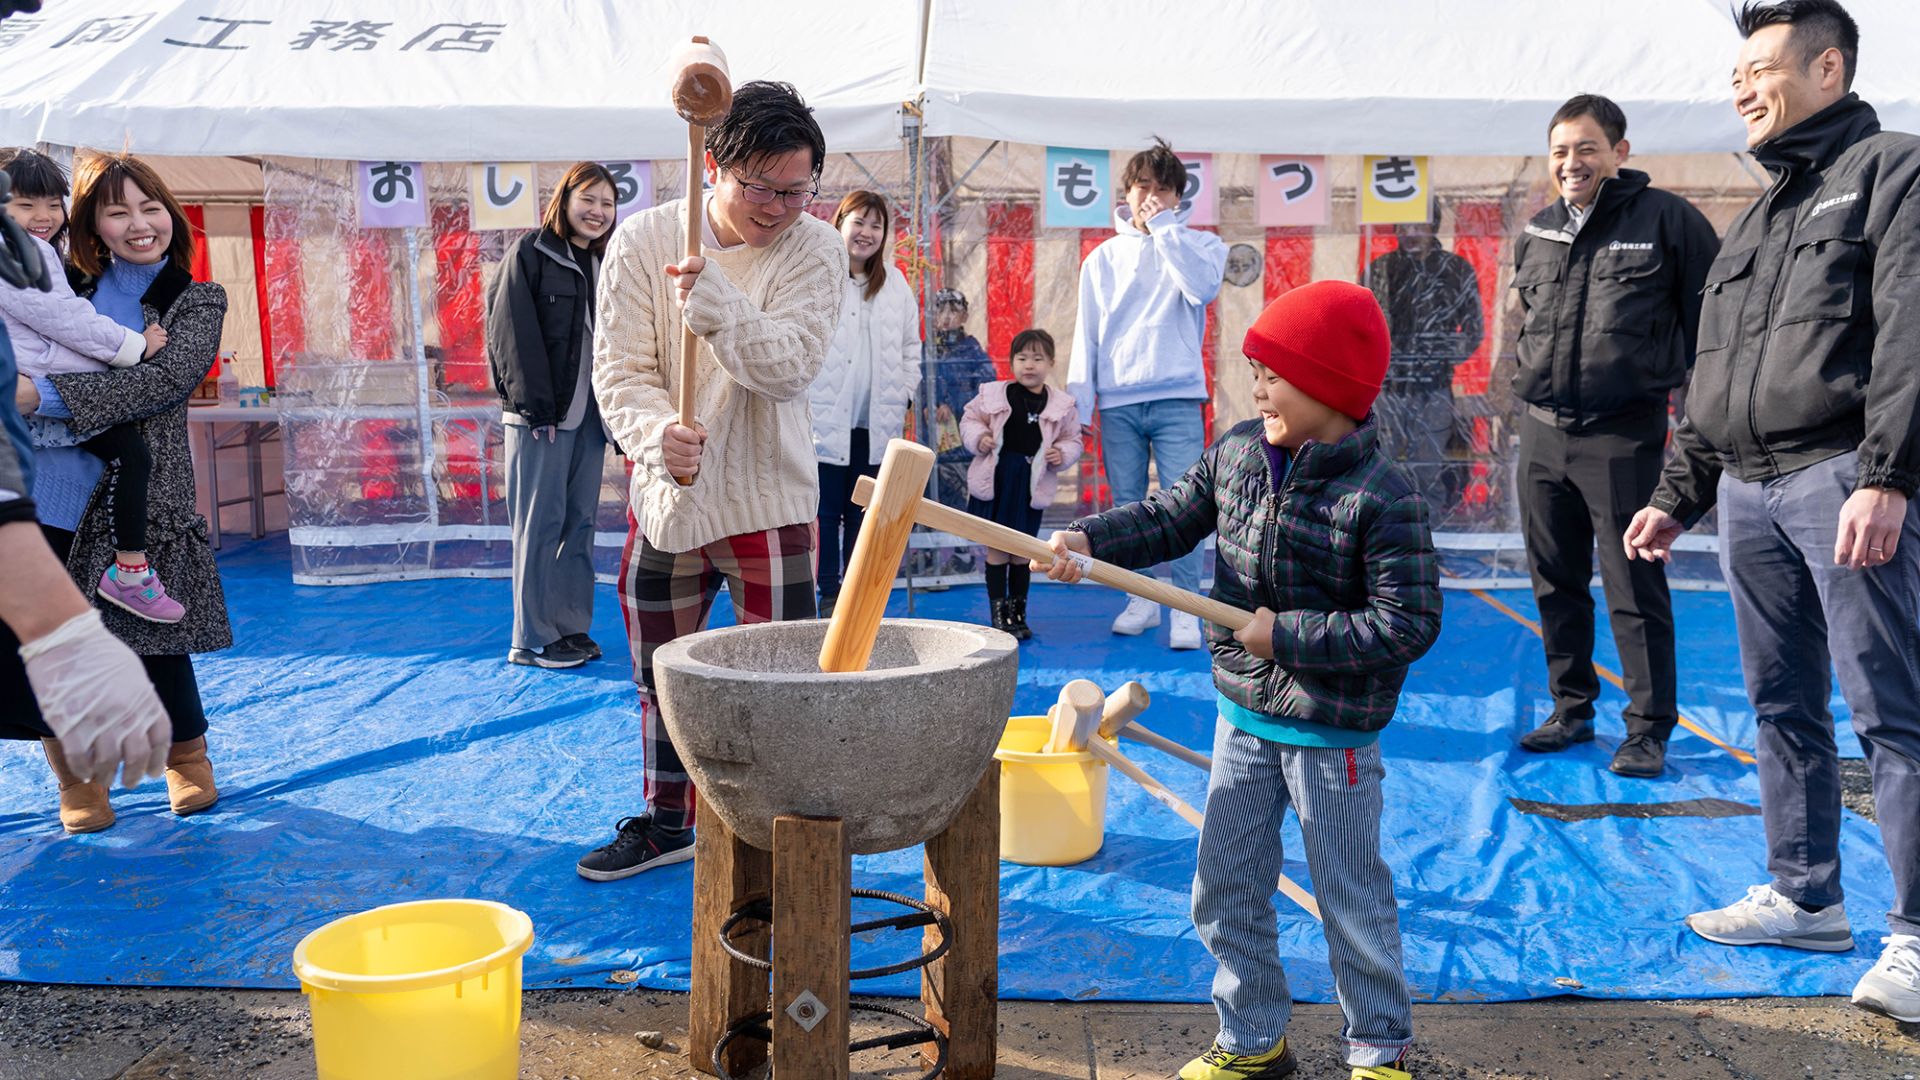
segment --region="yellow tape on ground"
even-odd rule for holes
[[[1715,745],[1725,750],[1739,761],[1749,765],[1755,764],[1755,758],[1749,751],[1730,745],[1699,726],[1681,714],[1678,718],[1679,725]],[[1542,636],[1539,625],[1484,590],[1472,589],[1471,593],[1530,630],[1538,636]],[[1624,682],[1619,675],[1601,664],[1595,663],[1594,667],[1598,674],[1621,690],[1625,690]]]

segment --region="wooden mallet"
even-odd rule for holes
[[[908,440],[896,439],[888,443],[868,511],[850,557],[842,589],[829,624],[819,658],[822,672],[851,672],[866,670],[891,590],[915,522],[915,510],[935,463],[934,451]]]
[[[1210,623],[1236,631],[1252,623],[1252,613],[1099,560],[1084,559],[1084,577],[1088,580],[1182,610]],[[910,511],[917,523],[1022,558],[1050,564],[1057,556],[1048,544],[1031,535],[921,497]],[[878,498],[879,485],[864,476],[857,482],[851,500],[865,507]]]
[[[1107,698],[1099,732],[1101,738],[1111,740],[1124,737],[1133,739],[1210,772],[1212,763],[1210,758],[1151,731],[1139,724],[1135,718],[1147,708],[1151,700],[1148,692],[1139,682],[1129,681]]]
[[[669,64],[674,77],[671,93],[676,113],[689,124],[685,226],[685,258],[699,257],[702,250],[702,186],[705,130],[726,116],[732,104],[732,87],[724,53],[704,36],[695,36],[676,51]],[[695,395],[697,380],[697,335],[684,322],[678,391],[678,423],[691,429],[695,423]],[[675,478],[683,485],[692,483],[692,476]]]
[[[1050,711],[1050,734],[1044,749],[1049,754],[1088,751],[1090,743],[1099,741],[1095,736],[1101,720],[1104,699],[1097,684],[1085,679],[1076,679],[1067,683],[1061,690],[1057,704]]]

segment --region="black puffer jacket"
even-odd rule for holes
[[[574,258],[570,244],[553,231],[544,228],[517,241],[501,265],[486,299],[487,350],[494,383],[506,411],[520,415],[530,427],[556,425],[565,417],[573,399],[582,362],[590,362],[591,343],[589,282]]]
[[[1553,414],[1557,424],[1570,430],[1664,403],[1669,391],[1683,384],[1693,363],[1701,288],[1720,244],[1709,221],[1685,199],[1652,187],[1644,171],[1625,170],[1603,183],[1584,226],[1575,235],[1564,200],[1557,200],[1530,221],[1516,243],[1514,288],[1524,310],[1513,388],[1519,398]]]
[[[1713,505],[1718,477],[1723,470],[1746,482],[1774,478],[1858,449],[1858,487],[1887,487],[1911,497],[1920,481],[1920,137],[1882,132],[1873,108],[1851,94],[1755,149],[1754,156],[1774,177],[1773,187],[1734,221],[1708,274],[1687,421],[1675,436],[1677,450],[1651,503],[1691,525]]]

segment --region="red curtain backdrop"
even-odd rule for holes
[[[1010,378],[1011,339],[1033,325],[1034,285],[1035,204],[1002,202],[988,205],[986,328],[987,332],[986,348],[1000,379]]]

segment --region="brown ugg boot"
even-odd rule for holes
[[[59,785],[59,819],[66,833],[75,834],[98,832],[113,825],[116,819],[106,787],[98,783],[82,779],[69,770],[58,739],[42,738],[43,750]]]
[[[206,739],[202,736],[187,742],[174,743],[169,753],[165,775],[172,811],[180,815],[190,814],[210,807],[218,800],[218,794],[206,748]]]

